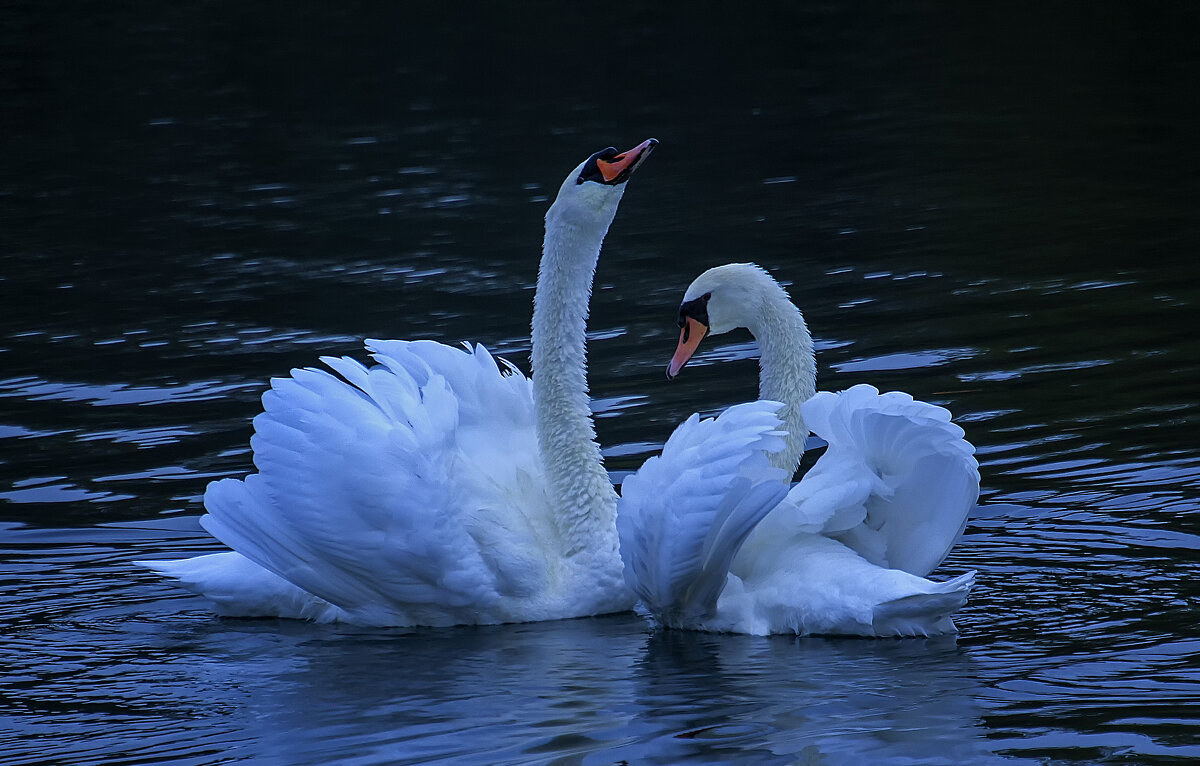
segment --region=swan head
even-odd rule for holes
[[[595,153],[571,171],[562,184],[555,200],[547,214],[547,221],[555,220],[561,223],[599,221],[606,227],[615,215],[618,204],[623,194],[625,182],[650,154],[658,143],[656,139],[650,138],[628,151],[619,152],[611,146]]]
[[[668,366],[667,378],[674,378],[696,351],[702,339],[709,334],[719,334],[745,327],[754,335],[762,320],[766,303],[779,297],[776,293],[788,300],[782,287],[761,267],[752,263],[734,263],[711,268],[696,278],[687,289],[679,310],[678,323],[681,329],[680,339],[675,353]]]

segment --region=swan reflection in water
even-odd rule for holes
[[[661,763],[704,754],[740,763],[778,763],[785,754],[789,763],[874,763],[969,764],[1006,763],[989,746],[976,701],[981,691],[971,660],[949,635],[929,639],[883,640],[809,637],[760,637],[663,630],[649,637],[635,673],[640,707],[672,718],[678,730],[656,744],[669,747]]]
[[[678,631],[648,632],[633,614],[519,625],[445,629],[365,629],[273,621],[214,621],[163,638],[182,654],[176,684],[190,696],[197,715],[205,707],[233,726],[253,725],[256,747],[287,763],[322,763],[359,758],[398,762],[482,756],[497,764],[601,754],[604,762],[674,764],[693,758],[743,763],[862,763],[982,764],[1001,761],[989,748],[974,701],[981,694],[971,661],[950,638],[882,640],[758,637]]]

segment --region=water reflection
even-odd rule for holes
[[[400,637],[391,632],[357,637],[349,648],[345,640],[309,641],[292,648],[300,663],[273,679],[278,688],[245,701],[271,730],[292,741],[284,746],[285,761],[318,763],[368,752],[401,762],[421,763],[438,758],[487,753],[491,763],[519,762],[548,755],[565,757],[606,747],[621,728],[620,706],[627,693],[624,680],[639,635],[628,622],[618,628],[588,621],[571,621],[545,626],[522,626],[462,631],[423,631]],[[303,728],[312,732],[297,739],[295,733]]]
[[[848,641],[813,639],[758,640],[748,637],[665,632],[651,637],[639,666],[639,698],[644,707],[673,717],[670,750],[656,754],[657,762],[670,763],[697,756],[730,761],[777,762],[781,755],[808,763],[897,762],[935,763],[988,763],[998,760],[987,742],[976,703],[980,690],[969,656],[958,650],[953,641]]]
[[[37,721],[72,711],[81,729],[58,742],[60,756],[84,759],[117,749],[136,730],[147,738],[144,755],[169,756],[187,731],[187,751],[193,758],[207,752],[265,763],[312,764],[343,762],[425,763],[439,759],[475,759],[485,752],[489,763],[517,763],[603,754],[603,760],[670,764],[693,760],[724,763],[843,763],[850,762],[989,763],[998,760],[983,733],[971,661],[953,643],[781,640],[682,633],[649,636],[638,618],[622,617],[461,630],[362,631],[270,621],[181,621],[156,617],[113,631],[94,619],[75,629],[74,641],[96,653],[76,667],[99,693],[89,700],[71,695],[54,708],[45,692],[34,695],[24,733],[37,733]],[[121,733],[96,726],[121,710]],[[61,687],[66,678],[42,677],[40,684]],[[65,673],[70,661],[61,656],[56,662]]]
[[[203,757],[205,753],[266,763],[388,762],[419,763],[441,758],[510,763],[603,754],[604,759],[673,764],[691,758],[730,763],[869,762],[987,763],[993,752],[982,731],[978,664],[952,641],[847,641],[650,632],[636,615],[535,624],[462,629],[372,630],[271,620],[247,621],[214,619],[205,603],[136,572],[130,561],[149,545],[196,553],[211,545],[193,522],[182,524],[138,524],[83,532],[6,529],[14,576],[0,582],[10,637],[0,655],[11,669],[0,691],[17,701],[10,763],[32,763],[46,754],[31,744],[53,732],[56,757],[73,762],[98,761],[136,745],[143,758]]]

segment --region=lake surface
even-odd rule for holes
[[[1200,758],[1200,343],[1200,201],[1197,12],[1190,4],[1001,11],[958,5],[808,5],[716,16],[650,3],[611,17],[548,4],[449,10],[349,6],[80,4],[69,11],[17,2],[0,11],[0,531],[0,758],[5,764],[790,763],[810,764],[1177,763]],[[654,633],[634,614],[545,624],[407,631],[214,618],[206,604],[130,563],[222,549],[197,524],[206,482],[250,471],[249,428],[267,380],[330,353],[358,355],[367,336],[480,341],[528,371],[528,327],[544,210],[567,171],[597,148],[629,147],[651,135],[663,143],[631,183],[600,260],[590,326],[590,383],[609,468],[618,478],[658,450],[675,423],[755,396],[756,350],[748,334],[717,337],[675,383],[664,380],[681,292],[707,266],[753,259],[787,282],[817,339],[821,388],[839,390],[865,381],[947,406],[978,448],[984,487],[964,537],[934,577],[980,572],[956,640],[835,640]]]

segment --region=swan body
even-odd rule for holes
[[[321,358],[330,371],[302,368],[271,382],[251,440],[257,472],[242,480],[224,479],[208,485],[202,525],[233,551],[180,560],[138,562],[211,599],[221,615],[270,616],[381,626],[488,624],[568,618],[627,610],[635,601],[623,578],[615,522],[617,497],[602,464],[589,409],[586,382],[585,328],[592,281],[601,243],[615,215],[627,179],[658,142],[651,139],[628,152],[600,151],[571,171],[547,214],[532,328],[532,381],[479,346],[457,348],[430,341],[367,341],[374,363],[368,366],[349,358]]]
[[[926,579],[959,538],[978,496],[979,476],[973,449],[947,411],[898,392],[884,393],[864,384],[839,393],[817,392],[812,341],[799,311],[771,276],[754,264],[732,264],[709,270],[696,279],[685,294],[680,313],[681,339],[667,375],[677,375],[705,335],[747,326],[761,345],[760,402],[727,409],[709,427],[742,434],[742,439],[725,439],[725,453],[683,448],[673,435],[654,465],[656,483],[628,479],[623,487],[618,522],[627,578],[649,616],[665,627],[756,634],[926,636],[955,632],[951,615],[964,604],[975,579],[973,571],[942,583]],[[797,469],[809,428],[830,445],[797,485],[784,484]],[[745,498],[735,536],[716,524],[718,508],[736,485]],[[655,533],[664,528],[686,530],[686,534]],[[683,492],[684,486],[704,488],[699,494]]]

